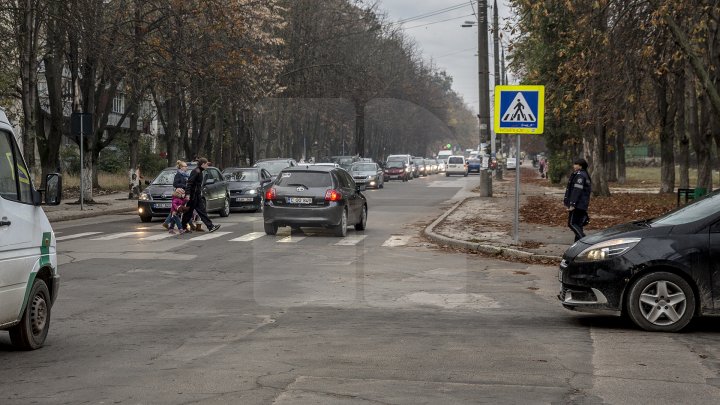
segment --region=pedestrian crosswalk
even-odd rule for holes
[[[277,236],[266,235],[265,232],[245,232],[217,231],[213,233],[199,233],[195,232],[183,235],[170,233],[163,231],[156,231],[144,230],[142,231],[134,231],[110,233],[106,234],[102,232],[86,232],[64,235],[55,239],[60,242],[86,240],[97,242],[116,242],[120,240],[135,240],[143,242],[177,241],[198,241],[221,240],[228,242],[251,242],[263,239],[283,244],[300,244],[320,240],[325,241],[330,240],[329,245],[338,246],[355,246],[366,243],[369,235],[363,234],[351,234],[343,238],[338,238],[329,235],[312,233],[306,234],[302,233],[298,235],[280,232]],[[388,239],[379,244],[383,247],[398,247],[408,245],[414,235],[391,235]],[[380,241],[375,239],[376,244]]]

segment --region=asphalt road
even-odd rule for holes
[[[384,190],[367,191],[370,207],[367,231],[349,231],[347,239],[336,238],[326,231],[309,229],[291,235],[286,227],[275,237],[264,236],[259,214],[234,213],[228,218],[211,217],[223,227],[215,234],[168,237],[158,221],[143,225],[135,215],[112,216],[61,223],[56,227],[62,284],[46,346],[37,352],[14,352],[5,331],[0,334],[0,404],[61,403],[184,404],[290,404],[665,403],[720,403],[720,368],[719,323],[714,319],[697,321],[683,334],[655,334],[639,331],[618,317],[572,313],[561,308],[557,300],[557,268],[506,262],[437,249],[419,237],[419,231],[477,182],[477,177],[432,177],[406,183],[390,182]]]

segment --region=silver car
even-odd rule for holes
[[[384,172],[375,162],[356,162],[351,167],[350,172],[357,185],[364,185],[368,188],[384,188]]]

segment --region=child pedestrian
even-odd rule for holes
[[[186,230],[182,228],[181,219],[182,214],[186,208],[185,205],[185,192],[183,188],[178,188],[174,191],[171,206],[169,233],[175,234],[174,226],[177,226],[180,235],[186,232]]]

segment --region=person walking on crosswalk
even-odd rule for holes
[[[185,188],[185,197],[187,201],[188,210],[183,214],[182,221],[182,229],[185,229],[192,218],[193,211],[195,211],[207,228],[209,232],[213,232],[220,228],[220,225],[216,225],[212,223],[207,214],[205,205],[201,195],[203,184],[203,173],[209,164],[207,158],[199,158],[197,161],[198,165],[191,173]]]

